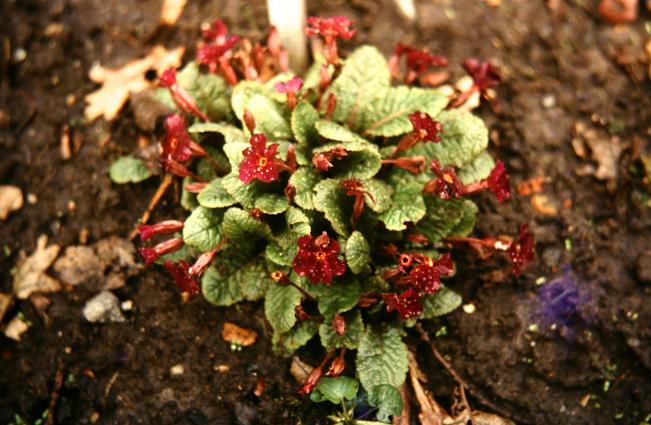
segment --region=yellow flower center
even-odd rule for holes
[[[258,167],[260,168],[265,167],[268,163],[268,159],[265,157],[260,157],[258,161]]]
[[[326,255],[323,251],[320,251],[315,254],[315,258],[319,261],[325,261]]]
[[[443,175],[443,179],[448,183],[452,184],[454,182],[453,178],[451,174],[446,173]]]

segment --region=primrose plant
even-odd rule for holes
[[[183,178],[181,204],[192,213],[184,221],[170,220],[137,228],[144,245],[139,249],[146,263],[162,262],[186,297],[202,294],[209,302],[222,307],[242,301],[264,300],[264,312],[273,332],[273,341],[278,354],[291,354],[317,336],[326,354],[298,391],[316,401],[347,402],[358,397],[358,387],[379,421],[401,412],[400,388],[408,370],[408,349],[401,336],[413,323],[449,313],[459,306],[462,298],[441,282],[456,272],[449,248],[469,247],[485,256],[500,252],[512,261],[516,276],[533,257],[533,236],[523,224],[515,237],[471,238],[478,211],[473,195],[490,190],[500,202],[510,197],[509,180],[503,162],[493,160],[487,152],[488,132],[481,119],[458,108],[470,94],[444,95],[436,89],[414,86],[422,75],[448,62],[423,50],[400,45],[388,62],[375,47],[361,46],[345,58],[340,57],[337,39],[350,39],[356,32],[345,17],[309,18],[306,34],[323,38],[323,52],[302,78],[287,69],[287,57],[273,28],[266,44],[257,44],[230,34],[220,20],[205,30],[196,60],[177,73],[172,68],[160,76],[159,100],[179,111],[166,118],[160,161],[164,173]],[[498,83],[499,75],[490,64],[471,59],[463,64],[476,83],[470,92],[482,92]],[[111,171],[123,181],[139,180],[118,174],[142,169],[133,165]],[[167,234],[169,238],[153,245],[147,241]]]

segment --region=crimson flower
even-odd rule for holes
[[[138,250],[142,257],[144,261],[147,265],[151,264],[157,260],[160,256],[171,253],[176,251],[182,247],[184,243],[183,238],[174,238],[162,242],[152,247],[140,247]]]
[[[397,167],[405,170],[413,174],[418,175],[423,171],[423,167],[425,163],[425,157],[421,156],[416,156],[412,157],[401,157],[394,159],[386,159],[382,160],[382,164],[391,164]]]
[[[480,91],[484,91],[487,89],[498,85],[501,80],[501,78],[498,72],[490,62],[482,62],[475,58],[469,58],[463,61],[462,66],[467,73],[472,77],[476,86]]]
[[[451,255],[447,253],[441,255],[438,260],[433,260],[429,257],[425,257],[423,263],[416,266],[412,269],[409,275],[412,287],[421,293],[433,294],[439,290],[441,284],[440,279],[441,276],[448,276],[452,274],[454,270]]]
[[[348,152],[341,146],[336,146],[336,147],[328,151],[316,154],[312,157],[312,162],[317,171],[322,172],[328,171],[333,166],[332,161],[334,159],[341,159],[347,156]]]
[[[165,267],[174,279],[177,286],[181,292],[187,293],[191,296],[197,296],[200,292],[200,288],[194,277],[190,272],[190,265],[185,261],[181,260],[176,264],[169,260],[164,263]]]
[[[387,313],[396,310],[401,319],[405,320],[410,318],[417,317],[422,313],[423,307],[420,301],[420,297],[417,291],[410,287],[406,291],[399,295],[392,293],[383,295],[385,304],[387,308]]]
[[[292,92],[296,93],[300,90],[303,84],[303,80],[299,77],[295,77],[285,82],[280,82],[275,84],[276,90],[280,93],[288,93]]]
[[[437,178],[428,182],[423,191],[436,194],[440,198],[444,200],[461,197],[464,193],[464,186],[458,177],[453,167],[441,167],[440,163],[435,159],[432,159],[430,166],[431,170],[435,173]]]
[[[443,130],[442,124],[436,121],[427,113],[416,111],[408,116],[409,119],[413,127],[413,133],[417,134],[420,140],[425,142],[430,141],[436,143],[440,142],[441,140],[440,134]]]
[[[221,57],[230,51],[239,40],[239,37],[235,35],[228,35],[228,29],[222,20],[215,20],[210,27],[202,31],[203,40],[207,43],[198,49],[197,54],[197,62],[208,66],[211,72],[215,72],[219,65]]]
[[[192,142],[186,130],[185,120],[178,114],[171,114],[165,120],[164,126],[166,131],[162,146],[163,150],[162,157],[174,160],[180,162],[184,162],[188,160],[193,156],[193,152],[190,147]]]
[[[352,222],[354,226],[355,224],[361,216],[364,210],[365,203],[364,202],[364,195],[368,193],[368,196],[372,198],[372,195],[365,190],[363,186],[359,181],[352,179],[348,180],[342,180],[341,185],[346,191],[346,195],[351,196],[355,198],[353,206]]]
[[[345,274],[346,266],[344,262],[339,259],[337,255],[340,250],[340,245],[336,240],[329,238],[325,230],[321,235],[314,238],[310,235],[305,235],[298,239],[298,252],[293,261],[293,268],[296,273],[303,277],[308,276],[312,284],[323,283],[327,285],[331,284],[334,277]]]
[[[166,220],[152,225],[142,224],[137,227],[138,232],[142,241],[149,239],[154,236],[160,234],[165,234],[174,233],[183,229],[184,225],[183,221],[173,220]]]
[[[345,368],[345,359],[346,347],[343,347],[340,352],[339,356],[336,357],[332,362],[326,374],[329,377],[335,377],[340,375],[344,372]]]
[[[522,272],[523,267],[535,258],[534,241],[533,233],[531,232],[526,224],[521,224],[519,227],[519,233],[518,240],[512,242],[508,250],[508,254],[513,266],[513,272],[515,276],[520,276]]]
[[[448,65],[447,59],[441,56],[433,55],[426,49],[418,49],[399,43],[394,47],[394,52],[389,61],[389,68],[393,77],[397,76],[399,63],[402,56],[406,56],[407,73],[403,81],[407,84],[411,84],[419,75],[426,73],[432,67],[444,67]]]
[[[510,197],[511,192],[509,182],[509,177],[502,160],[497,160],[495,166],[491,172],[487,179],[487,184],[490,191],[494,193],[498,200],[501,202]]]
[[[308,18],[307,21],[308,26],[304,29],[308,36],[312,36],[321,35],[326,41],[327,44],[329,40],[334,40],[335,38],[350,39],[355,35],[356,30],[349,28],[353,24],[346,16],[334,16],[326,18],[313,16]]]
[[[182,111],[186,113],[192,114],[204,121],[208,121],[208,117],[199,109],[195,101],[189,93],[178,84],[176,76],[176,70],[173,68],[168,68],[159,78],[159,85],[162,87],[168,88],[177,107]]]
[[[266,147],[267,138],[262,134],[254,134],[250,139],[251,146],[247,148],[243,151],[244,159],[240,164],[239,175],[240,180],[248,185],[254,178],[267,183],[277,180],[279,176],[279,169],[276,157],[279,144],[272,144],[268,147]]]

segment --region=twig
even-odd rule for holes
[[[473,414],[472,409],[469,404],[465,393],[465,389],[464,386],[460,386],[460,391],[461,399],[465,409],[469,416],[470,421],[472,425],[475,425],[475,420]]]
[[[149,219],[154,209],[164,194],[167,189],[173,181],[173,176],[170,174],[166,174],[164,178],[161,182],[157,190],[152,198],[149,203],[148,207],[142,215],[139,224],[145,224]],[[137,227],[132,230],[129,236],[129,239],[132,240],[138,235]]]
[[[55,376],[54,385],[50,398],[50,402],[48,408],[48,413],[46,423],[48,425],[54,425],[54,410],[56,406],[59,396],[59,392],[62,386],[63,380],[63,368],[64,366],[63,361],[60,360],[58,366]]]

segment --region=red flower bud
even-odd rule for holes
[[[255,119],[254,117],[248,109],[244,109],[244,113],[243,115],[246,127],[252,133],[254,133],[254,130],[256,126]]]
[[[199,110],[195,101],[189,93],[178,84],[176,77],[176,70],[173,68],[168,68],[159,78],[159,84],[163,87],[168,88],[175,103],[180,110],[186,113],[195,115],[200,119],[204,121],[208,121],[208,117],[203,112]]]
[[[152,225],[142,224],[137,227],[137,230],[140,236],[141,241],[147,240],[152,237],[159,234],[168,234],[177,232],[183,230],[184,223],[180,221],[176,220],[167,220]]]
[[[520,276],[522,272],[523,267],[535,258],[535,252],[534,250],[535,246],[533,234],[528,228],[527,224],[521,224],[519,227],[519,233],[518,240],[512,242],[508,250],[508,254],[510,259],[513,264],[513,272],[515,276]]]
[[[160,256],[171,253],[181,248],[184,243],[183,238],[173,238],[160,243],[152,247],[139,247],[139,252],[143,258],[144,262],[148,265],[156,261]]]
[[[345,319],[338,313],[334,315],[332,326],[335,331],[339,336],[343,336],[345,334],[346,330],[346,326]]]

